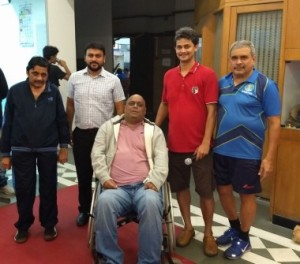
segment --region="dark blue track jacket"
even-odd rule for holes
[[[61,147],[67,147],[69,142],[69,131],[67,119],[61,95],[57,87],[49,82],[47,84],[45,89],[38,98],[36,101],[30,89],[28,80],[16,84],[9,89],[4,115],[5,117],[2,134],[2,145],[1,149],[3,156],[10,156],[11,151],[34,152],[39,152],[56,151],[59,143]]]

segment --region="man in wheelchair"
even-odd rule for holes
[[[95,177],[99,179],[103,189],[96,200],[95,211],[95,235],[96,249],[101,263],[124,263],[124,254],[118,244],[117,235],[117,219],[124,216],[133,211],[137,214],[139,225],[138,242],[139,246],[138,255],[138,263],[151,263],[156,264],[160,263],[161,251],[163,236],[162,228],[163,208],[163,200],[161,188],[165,181],[168,173],[168,153],[164,136],[161,129],[145,118],[146,110],[145,100],[141,96],[136,94],[129,97],[126,102],[124,115],[115,117],[103,124],[97,134],[91,156]]]

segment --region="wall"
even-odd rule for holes
[[[83,50],[86,43],[94,40],[103,42],[107,50],[107,61],[105,66],[108,70],[112,70],[113,66],[112,45],[114,35],[123,34],[142,34],[149,33],[164,36],[166,32],[168,36],[178,28],[182,26],[194,26],[194,0],[155,0],[151,1],[143,0],[127,0],[121,1],[91,0],[87,1],[75,0],[13,0],[11,5],[0,6],[0,23],[5,26],[0,27],[0,36],[12,36],[0,42],[0,67],[2,67],[10,85],[25,79],[27,74],[25,70],[28,60],[34,55],[42,55],[42,47],[47,44],[57,46],[60,51],[58,57],[64,59],[73,73],[77,68],[77,57],[79,64],[84,65],[83,60]],[[20,3],[32,3],[32,27],[34,43],[33,47],[20,47],[19,42],[19,26],[18,11]],[[61,81],[61,91],[64,98],[66,97],[66,81]],[[156,106],[161,98],[157,96],[159,92],[154,92]],[[157,84],[162,83],[161,77],[153,81]],[[162,72],[156,72],[153,76],[162,76]],[[173,48],[173,44],[170,40],[170,47]],[[158,71],[166,70],[165,66],[164,68]],[[147,73],[151,72],[146,69]],[[152,62],[151,69],[154,63]]]
[[[76,22],[75,26],[76,34],[76,42],[77,64],[78,69],[85,67],[85,64],[83,60],[84,53],[84,49],[87,43],[95,41],[100,42],[105,46],[106,52],[106,58],[105,67],[108,71],[112,71],[113,67],[113,45],[112,22],[112,18],[111,1],[103,0],[88,0],[90,1],[75,0],[75,12]]]
[[[131,47],[131,91],[142,94],[146,99],[148,112],[154,115],[161,101],[161,97],[163,77],[165,72],[176,65],[173,39],[174,33],[179,27],[186,26],[194,27],[194,12],[195,0],[154,0],[150,1],[144,0],[132,0],[116,1],[112,0],[113,37],[131,37],[132,44]]]
[[[194,26],[194,10],[195,0],[154,0],[150,1],[144,0],[125,0],[123,1],[112,1],[113,29],[114,35],[153,33],[158,33],[171,32],[182,26]]]
[[[0,24],[5,26],[0,26],[0,35],[10,37],[1,38],[0,47],[0,66],[3,70],[6,76],[9,86],[26,79],[26,66],[30,58],[35,55],[42,55],[42,48],[48,44],[56,46],[60,49],[59,57],[66,60],[71,71],[75,71],[76,67],[74,11],[74,0],[26,0],[13,0],[10,4],[0,6]],[[23,24],[19,23],[20,12],[24,6],[24,2],[31,5],[31,14],[27,14],[23,16],[24,22],[23,28],[29,33],[21,35],[20,30]],[[61,87],[62,94],[65,100],[66,94],[66,82],[63,80]],[[23,47],[20,42],[25,39],[33,44],[27,47]],[[30,38],[30,30],[32,34]]]
[[[59,51],[58,58],[65,60],[71,72],[76,71],[76,53],[75,30],[74,1],[74,0],[46,0],[47,22],[47,28],[48,36],[47,43],[54,46],[58,47]],[[66,86],[68,81],[62,80],[60,82],[60,90],[65,104],[66,100],[67,90]]]
[[[26,77],[26,66],[30,58],[35,55],[41,55],[41,49],[46,43],[46,28],[45,5],[45,1],[41,0],[30,0],[26,1],[20,0],[14,0],[10,4],[4,5],[0,5],[0,34],[1,38],[0,45],[0,66],[5,74],[9,86],[25,79]],[[19,18],[23,23],[24,24],[19,23]],[[24,1],[28,5],[24,6]]]

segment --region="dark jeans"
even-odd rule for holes
[[[93,170],[91,160],[91,153],[94,142],[94,140],[98,130],[97,128],[89,129],[80,129],[76,127],[73,132],[73,151],[75,164],[77,173],[79,193],[79,206],[78,208],[80,212],[89,213],[91,204],[92,194],[92,182]]]
[[[40,196],[39,213],[39,218],[42,226],[46,228],[54,227],[58,221],[57,214],[58,216],[57,201],[57,152],[12,152],[12,162],[14,165],[15,189],[17,201],[17,206],[19,218],[15,225],[18,230],[27,230],[33,223],[35,218],[33,214],[33,209],[36,193],[36,184],[37,178],[36,171],[36,167],[38,168],[39,178],[39,192]]]

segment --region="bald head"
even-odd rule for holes
[[[133,94],[135,95],[131,95],[127,100],[125,106],[125,120],[129,123],[135,124],[136,123],[140,122],[144,119],[146,112],[146,104],[144,99],[141,95],[137,94]]]

